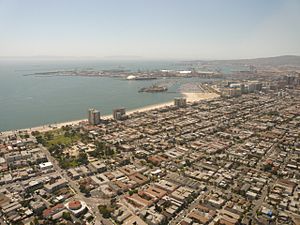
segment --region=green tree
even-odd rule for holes
[[[36,136],[40,135],[40,132],[39,131],[33,131],[30,133],[34,136]]]
[[[69,212],[63,212],[62,217],[66,220],[71,221],[72,220],[71,216]]]
[[[111,217],[111,215],[112,209],[109,208],[105,205],[99,205],[98,207],[99,211],[102,215],[103,217],[107,219]]]
[[[135,189],[131,189],[133,190],[129,190],[128,193],[130,196],[133,195],[133,194],[139,192]]]
[[[53,154],[51,155],[56,155],[56,156],[61,154],[61,147],[57,144],[53,144],[55,145],[51,145],[48,150],[51,151],[49,152]]]
[[[78,157],[77,161],[81,164],[87,164],[88,162],[88,158],[86,153],[84,152],[80,152],[78,156]]]
[[[155,205],[155,210],[160,213],[161,211],[162,213],[162,208],[156,204]]]
[[[39,144],[45,145],[46,143],[45,139],[41,136],[36,136],[36,139]]]
[[[50,132],[46,132],[45,135],[45,137],[48,141],[53,139],[54,137],[54,135]]]
[[[266,164],[266,166],[265,164],[263,168],[264,170],[265,171],[271,171],[272,169],[272,165],[270,164]]]
[[[186,159],[186,166],[189,167],[192,165],[192,164],[189,159]]]
[[[33,221],[34,225],[38,225],[39,223],[38,218],[36,216]]]
[[[114,152],[111,148],[107,147],[105,150],[105,155],[107,156],[111,156],[115,153]]]

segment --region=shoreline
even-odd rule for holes
[[[12,135],[19,132],[26,132],[24,131],[30,132],[35,131],[44,132],[49,131],[55,129],[59,129],[64,126],[69,125],[75,125],[80,123],[81,122],[86,122],[89,120],[85,119],[81,119],[77,120],[69,121],[64,122],[48,124],[43,125],[30,128],[25,128],[7,131],[4,131],[0,132],[0,136],[5,136]],[[187,100],[187,102],[192,102],[204,100],[219,97],[219,95],[214,93],[195,93],[183,92],[181,93]],[[143,112],[155,109],[173,105],[174,101],[173,100],[167,102],[150,105],[145,106],[130,110],[127,111],[126,114],[130,115],[130,114],[139,112]],[[113,118],[112,114],[107,114],[102,116],[101,117],[101,118],[106,119],[111,119]]]

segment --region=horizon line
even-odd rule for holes
[[[228,58],[215,58],[207,57],[209,58],[203,57],[185,57],[181,58],[177,57],[146,57],[135,55],[123,55],[101,56],[62,56],[48,55],[16,56],[0,56],[0,60],[73,60],[127,60],[141,60],[143,61],[152,60],[181,61],[215,61],[238,60],[261,59],[265,58],[288,57],[300,57],[300,54],[281,54],[283,55],[261,56],[252,57]]]

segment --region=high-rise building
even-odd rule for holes
[[[97,110],[93,109],[89,109],[88,114],[88,118],[89,124],[94,125],[98,125],[100,122],[100,112]]]
[[[122,120],[126,118],[126,112],[125,108],[117,108],[119,109],[114,109],[113,112],[113,118],[116,120]]]
[[[240,84],[241,93],[243,94],[247,93],[247,89],[245,88],[245,84],[243,83]]]
[[[223,89],[221,94],[222,96],[227,98],[236,97],[240,96],[242,93],[241,88],[225,88],[224,91]]]
[[[183,107],[186,107],[187,101],[186,103],[186,98],[175,98],[174,101],[174,105],[177,107],[181,107],[179,108]]]
[[[294,73],[296,74],[287,75],[283,77],[284,82],[285,81],[287,85],[291,86],[295,85],[296,86],[300,84],[300,73]]]
[[[93,122],[93,115],[92,117],[94,109],[89,109],[88,112],[88,120],[89,124],[92,124]]]

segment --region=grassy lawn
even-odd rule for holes
[[[66,137],[62,134],[60,135],[54,136],[53,140],[47,141],[47,145],[48,147],[52,145],[58,144],[62,144],[66,146],[67,146],[79,140],[79,137],[78,136],[70,137]]]
[[[58,160],[61,167],[63,168],[67,168],[76,167],[80,165],[85,164],[88,162],[86,153],[82,153],[82,152],[77,156],[79,157],[69,157],[69,155],[64,155],[63,149],[64,149],[81,140],[81,138],[80,134],[73,132],[67,132],[61,129],[57,129],[59,130],[54,130],[46,132],[42,134],[37,138],[40,144],[41,143],[47,147],[53,157],[54,157]]]
[[[58,144],[62,145],[69,146],[73,143],[81,139],[79,135],[69,136],[65,136],[64,133],[59,130],[55,130],[57,131],[51,131],[50,135],[51,135],[50,141],[49,139],[48,141],[46,137],[46,145],[48,147]],[[44,136],[45,138],[46,136],[46,135]]]

